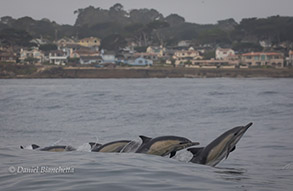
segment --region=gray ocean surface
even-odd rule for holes
[[[127,191],[134,190],[164,190],[168,191],[209,190],[293,190],[293,79],[252,78],[248,79],[213,78],[209,79],[20,79],[0,80],[0,191],[29,190],[100,190],[104,191],[111,190]],[[185,150],[178,152],[175,158],[129,153],[91,153],[88,142],[95,141],[102,143],[124,139],[139,140],[138,136],[143,135],[153,137],[167,135],[183,136],[204,146],[229,129],[250,122],[254,123],[244,135],[228,158],[214,167],[190,163],[191,154]],[[45,152],[27,149],[19,149],[20,144],[26,146],[34,143],[43,147],[53,145],[70,145],[77,148],[76,152]],[[42,169],[59,169],[59,171],[42,171]]]

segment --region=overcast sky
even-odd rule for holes
[[[266,17],[274,15],[289,16],[293,16],[293,0],[0,0],[0,17],[5,16],[11,16],[14,18],[19,18],[25,16],[29,16],[35,19],[47,18],[60,24],[74,24],[77,16],[73,14],[74,10],[87,7],[90,5],[107,9],[116,3],[121,3],[124,7],[125,10],[130,10],[136,8],[154,8],[165,16],[167,16],[172,13],[176,13],[184,17],[189,22],[204,24],[216,23],[217,21],[229,18],[234,18],[238,23],[242,18],[255,17]]]

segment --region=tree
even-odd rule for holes
[[[45,45],[40,45],[39,49],[43,51],[57,50],[57,46],[54,44],[43,44]]]
[[[120,48],[124,48],[125,47],[127,42],[126,41],[121,35],[117,34],[113,34],[108,36],[103,39],[102,39],[101,43],[101,47],[102,49],[118,51]]]

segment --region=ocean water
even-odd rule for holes
[[[20,79],[0,80],[0,191],[23,190],[112,190],[172,190],[176,191],[199,190],[293,190],[293,79],[251,78],[247,79],[213,78],[211,79]],[[143,135],[153,137],[167,135],[183,136],[204,146],[228,129],[249,123],[254,123],[241,139],[232,153],[215,167],[211,167],[188,162],[192,156],[185,150],[178,152],[175,158],[129,153],[90,153],[88,142],[93,141],[104,143],[120,139],[139,140],[138,136]],[[20,145],[28,146],[33,143],[43,147],[53,145],[70,145],[77,148],[77,151],[53,153],[19,148]]]

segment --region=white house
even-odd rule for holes
[[[60,65],[65,65],[67,62],[67,53],[60,50],[56,50],[54,51],[50,51],[49,56],[49,62],[53,64]]]
[[[234,50],[230,49],[217,48],[216,51],[216,59],[219,60],[225,60],[230,58],[228,57],[232,57],[236,55],[235,54]]]

